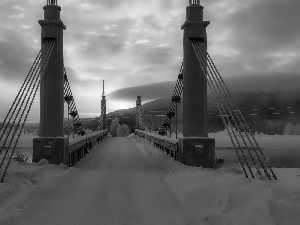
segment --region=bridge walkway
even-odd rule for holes
[[[134,142],[129,138],[116,138],[108,137],[103,143],[99,145],[88,155],[78,163],[75,167],[68,170],[67,174],[48,187],[42,189],[35,194],[40,196],[35,198],[24,211],[22,209],[22,215],[16,216],[13,220],[7,221],[7,224],[24,225],[33,225],[37,224],[50,225],[72,225],[103,225],[124,225],[128,224],[133,225],[169,225],[179,225],[190,224],[190,221],[185,211],[179,201],[172,193],[170,189],[165,182],[162,174],[155,169],[154,162],[149,157],[147,152],[140,150]]]

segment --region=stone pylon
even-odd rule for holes
[[[106,98],[104,90],[104,80],[103,82],[103,90],[101,103],[101,107],[102,121],[102,130],[106,130],[107,129],[106,114]]]
[[[140,121],[141,123],[140,118],[141,108],[142,100],[140,95],[137,96],[136,105],[136,129],[141,130],[141,125]]]
[[[201,40],[206,47],[207,43],[206,27],[209,25],[210,21],[203,21],[203,11],[204,7],[200,5],[200,0],[190,0],[186,10],[186,21],[182,27],[184,30],[183,46],[184,52],[184,74],[183,97],[183,129],[184,137],[179,140],[179,158],[184,163],[191,166],[214,167],[215,165],[215,153],[214,149],[215,145],[215,140],[208,137],[208,132],[207,123],[208,119],[207,112],[207,88],[206,73],[202,70],[199,62],[190,40],[195,39]]]
[[[67,158],[66,151],[68,147],[68,139],[64,139],[64,130],[63,126],[64,114],[64,76],[63,53],[63,31],[66,27],[60,17],[61,7],[57,5],[57,0],[47,0],[47,5],[43,6],[44,14],[44,19],[39,21],[42,30],[41,39],[42,45],[46,39],[50,39],[55,40],[55,45],[52,54],[45,72],[41,74],[40,97],[40,129],[39,138],[34,139],[33,150],[33,161],[36,162],[43,158],[47,159],[51,163],[55,164],[64,163]]]

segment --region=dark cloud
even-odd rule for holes
[[[6,79],[17,79],[25,77],[29,70],[39,50],[34,50],[21,36],[19,33],[12,30],[6,29],[3,38],[5,40],[0,40],[0,68],[1,66],[0,76]]]
[[[164,65],[168,65],[173,57],[171,45],[167,45],[165,46],[156,46],[152,48],[151,48],[146,52],[145,52],[143,56],[144,58],[144,63],[149,64],[159,65],[163,64]]]
[[[233,92],[240,91],[277,91],[281,90],[286,91],[298,90],[299,88],[300,78],[299,74],[291,73],[266,73],[262,74],[246,74],[248,75],[229,77],[225,78],[225,82],[229,88],[229,90]]]
[[[122,38],[118,36],[114,35],[102,34],[95,34],[88,38],[88,43],[87,45],[83,47],[83,53],[87,56],[94,58],[94,57],[98,57],[100,58],[105,57],[108,55],[112,55],[120,53],[123,49],[125,44],[121,40]]]
[[[70,82],[80,109],[97,111],[98,105],[93,104],[94,98],[101,96],[101,80],[105,79],[107,83],[107,90],[111,91],[124,87],[135,86],[176,80],[182,59],[182,43],[183,31],[179,29],[185,19],[185,11],[188,1],[176,0],[154,0],[150,1],[130,0],[125,1],[113,0],[101,0],[71,1],[58,1],[62,8],[61,16],[68,29],[64,33],[64,44],[65,62]],[[204,6],[204,19],[212,22],[207,29],[208,35],[208,48],[211,55],[222,75],[228,80],[231,75],[236,79],[247,79],[247,74],[257,75],[257,80],[260,80],[260,74],[268,74],[284,81],[289,78],[284,74],[295,74],[300,71],[300,31],[298,27],[300,2],[295,0],[252,0],[216,0],[207,2],[201,1]],[[11,84],[22,82],[40,48],[40,25],[36,22],[44,17],[42,8],[47,0],[40,1],[0,0],[0,79]],[[164,87],[156,88],[146,88],[145,98],[154,98],[150,92],[156,93],[158,89],[164,89]],[[140,92],[136,89],[128,91],[128,95],[132,92]],[[240,83],[237,83],[235,86],[244,86]],[[118,106],[109,106],[110,109]],[[134,101],[136,93],[132,96]],[[90,98],[91,102],[85,100]]]
[[[300,2],[291,0],[286,1],[274,0],[266,0],[264,1],[257,1],[249,5],[250,6],[237,11],[231,16],[224,20],[223,23],[231,34],[230,37],[225,44],[234,48],[240,53],[238,61],[243,62],[257,69],[261,72],[268,69],[275,62],[271,55],[277,53],[287,54],[286,51],[300,50],[299,40],[300,31],[296,22],[294,21],[300,21],[300,13],[299,15]],[[291,66],[292,71],[294,71]]]
[[[158,31],[162,29],[162,26],[161,21],[158,20],[155,15],[148,15],[144,17],[143,18],[143,22],[151,29]]]
[[[300,31],[298,26],[297,21],[300,21],[300,13],[299,15],[300,1],[288,0],[283,1],[279,0],[265,0],[263,1],[259,1],[250,8],[249,13],[244,13],[244,15],[239,18],[239,27],[243,21],[245,29],[251,29],[252,35],[256,36],[263,38],[272,43],[281,45],[285,44],[289,44],[294,41],[299,40]]]
[[[242,91],[263,91],[286,90],[284,91],[293,90],[297,90],[300,82],[300,77],[298,74],[288,73],[265,73],[260,75],[254,74],[250,74],[242,76],[227,77],[224,79],[226,84],[231,92]],[[169,97],[172,96],[175,86],[175,82],[164,82],[160,83],[157,83],[146,85],[131,87],[120,89],[108,94],[108,98],[115,100],[122,101],[135,101],[137,94],[141,95],[143,100],[147,101],[165,97]]]
[[[83,21],[78,22],[83,29],[71,28],[72,35],[66,35],[66,40],[69,45],[75,46],[78,52],[77,54],[82,55],[82,57],[88,57],[88,59],[107,59],[123,51],[126,44],[126,42],[129,38],[128,37],[129,30],[132,25],[132,21],[126,17],[122,19],[109,21],[104,20],[99,22],[99,21],[90,22],[87,24]]]
[[[146,44],[140,45],[139,44],[135,45],[133,49],[132,50],[132,54],[134,57],[134,64],[136,65],[143,64],[141,65],[154,66],[159,66],[161,65],[168,66],[168,65],[174,57],[172,47],[169,45],[156,45],[156,46],[152,43],[148,44],[150,45]]]
[[[101,79],[85,79],[83,76],[83,78],[71,67],[66,66],[66,71],[71,88],[72,89],[76,90],[80,89],[85,90],[91,90],[96,89],[100,87]],[[79,93],[75,93],[79,96],[80,96],[80,91]]]
[[[108,94],[108,98],[116,100],[133,101],[135,100],[137,95],[141,95],[143,100],[147,101],[165,97],[168,97],[172,95],[173,90],[175,86],[175,82],[164,82],[162,83],[158,83],[146,85],[144,85],[132,87],[120,89]]]
[[[124,5],[124,2],[119,0],[104,0],[98,1],[100,0],[89,0],[88,2],[93,4],[97,4],[107,7],[109,9],[119,8],[123,3]],[[138,1],[136,0],[126,0],[126,4],[133,4]]]

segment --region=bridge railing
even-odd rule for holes
[[[178,161],[178,140],[174,139],[154,133],[152,133],[136,129],[135,132],[135,134],[139,136],[148,140],[154,144],[154,146],[155,146],[163,151],[164,151],[169,155],[174,158],[175,161]]]
[[[70,166],[70,167],[74,165],[81,159],[86,155],[88,154],[91,149],[92,149],[98,144],[107,136],[108,132],[107,130],[103,130],[103,131],[96,132],[92,134],[86,135],[70,141],[69,143],[68,162],[68,166]]]

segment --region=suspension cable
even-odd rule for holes
[[[17,105],[16,104],[12,114],[11,115],[9,120],[7,123],[5,128],[2,133],[1,138],[2,139],[5,133],[6,132],[7,132],[8,127],[13,117],[14,117],[13,123],[12,124],[5,139],[4,143],[0,151],[0,153],[2,152],[9,136],[13,128],[17,118],[21,110],[28,95],[35,77],[39,68],[38,69],[38,64],[34,64],[33,67],[32,74],[29,76],[31,77],[29,89],[28,90],[26,85],[26,93],[24,94],[25,90],[25,88],[21,98],[19,99]],[[43,50],[48,51],[49,47],[49,45],[47,41],[44,46],[45,46],[44,50],[42,47],[41,53],[42,51]],[[40,60],[36,62],[39,63],[40,61]],[[41,56],[42,58],[42,53]],[[22,103],[21,101],[22,99]],[[18,111],[16,110],[18,109]],[[17,114],[16,112],[17,111]]]
[[[220,98],[218,97],[216,88],[213,83],[210,77],[207,73],[205,62],[204,63],[203,59],[199,53],[197,48],[193,44],[193,47],[196,53],[196,55],[200,63],[201,67],[205,74],[205,78],[213,95],[217,100],[217,107],[219,111],[222,116],[222,119],[227,130],[234,147],[236,152],[239,159],[239,161],[243,169],[245,176],[248,177],[247,173],[244,167],[243,162],[245,163],[253,179],[254,175],[248,162],[241,147],[234,130],[228,115],[224,107]],[[232,135],[234,136],[235,140],[235,142],[233,139]],[[236,140],[236,142],[238,146],[238,149],[235,143]],[[240,151],[242,156],[240,156],[239,151]]]
[[[55,40],[46,40],[43,46],[47,45],[46,51],[42,53],[42,59],[40,63],[40,67],[34,69],[34,82],[33,86],[31,85],[30,89],[31,89],[29,97],[26,96],[27,100],[24,107],[19,119],[17,125],[11,138],[5,154],[1,162],[0,167],[0,171],[2,167],[5,159],[15,137],[17,137],[17,139],[16,139],[8,161],[5,167],[4,171],[2,175],[1,182],[2,183],[4,179],[11,161],[17,145],[29,113],[38,90],[40,83],[40,76],[42,76],[46,68],[55,44]],[[18,134],[17,134],[19,126],[22,123],[21,127]],[[4,146],[7,140],[7,138],[6,139],[4,144],[2,147]],[[11,131],[10,129],[8,136],[7,134],[7,137],[8,137]],[[42,50],[44,50],[43,47]],[[18,114],[19,116],[19,111]],[[14,122],[15,124],[15,119]],[[12,126],[13,127],[14,123]]]
[[[277,179],[266,159],[263,154],[254,137],[254,136],[236,104],[233,98],[232,98],[228,89],[224,82],[220,82],[222,78],[219,73],[208,54],[204,45],[200,40],[191,40],[193,47],[195,51],[199,55],[198,60],[200,56],[202,63],[207,64],[203,61],[209,57],[207,61],[208,61],[209,67],[208,66],[210,76],[208,77],[213,84],[217,87],[215,91],[216,95],[219,91],[222,100],[220,101],[224,103],[230,115],[228,121],[232,120],[248,152],[250,159],[251,157],[252,164],[256,167],[258,174],[262,177],[260,171],[257,167],[256,161],[253,156],[247,143],[246,140],[247,139],[253,150],[259,164],[263,170],[266,176],[270,179],[272,178],[267,170],[265,165],[267,165],[274,178]],[[258,154],[257,149],[260,151],[262,156],[263,156],[264,162],[263,162]],[[256,148],[248,135],[250,134],[257,146]],[[224,113],[220,112],[221,116]],[[245,140],[244,135],[246,138]]]
[[[168,116],[169,113],[175,113],[176,107],[176,103],[174,103],[171,99],[170,105],[169,103],[168,111],[165,116],[163,120],[162,124],[159,130],[160,132],[158,132],[161,134],[166,133],[167,127],[169,124],[171,127],[171,120]],[[173,93],[172,97],[177,96],[181,97],[183,90],[183,79],[179,77],[183,75],[183,62],[182,62],[179,73]],[[160,133],[162,130],[163,132],[164,133]],[[163,125],[167,125],[166,127]]]
[[[259,162],[265,173],[269,179],[273,179],[272,178],[266,168],[267,165],[269,169],[275,179],[277,179],[275,174],[274,173],[262,151],[257,142],[249,126],[248,125],[235,101],[232,97],[226,85],[217,69],[214,64],[211,58],[209,56],[209,62],[221,87],[222,87],[225,97],[231,106],[236,117],[239,122],[239,123],[242,128],[242,132],[247,138]],[[208,53],[204,47],[203,42],[199,42],[201,48],[204,53],[204,54],[208,55]],[[257,149],[259,150],[260,154],[263,158],[263,162],[261,159],[257,151]],[[250,133],[251,139],[249,136]]]
[[[31,78],[32,72],[32,71],[35,67],[36,66],[32,66],[23,83],[16,97],[15,98],[13,103],[9,110],[9,111],[6,116],[0,128],[0,132],[6,123],[6,121],[8,118],[16,103],[17,105],[20,100],[20,99],[23,95],[24,91],[26,88]],[[34,61],[33,65],[39,64],[37,63],[39,62],[41,55],[41,51],[40,51],[37,56],[35,60]],[[3,133],[0,138],[1,141],[4,133],[4,131],[3,130]],[[46,47],[43,44],[42,49]]]
[[[251,152],[239,128],[235,118],[233,114],[232,115],[232,111],[229,106],[226,98],[222,98],[220,102],[224,103],[230,115],[231,120],[232,119],[235,126],[247,150],[252,163],[256,169],[258,173],[261,178],[263,177]],[[220,88],[217,82],[214,77],[210,67],[208,67],[210,74],[209,79],[212,84],[216,87],[215,93],[218,94],[218,91],[221,98],[224,94],[220,89]],[[197,45],[197,41],[194,41],[196,48],[199,51],[197,52],[201,55],[200,56],[203,61],[205,56],[206,59],[206,56],[201,52],[199,52],[200,50],[200,49],[196,47],[200,47]]]
[[[237,109],[234,107],[232,102],[233,100],[229,97],[228,96],[226,92],[223,87],[223,94],[225,98],[225,104],[229,104],[229,106],[227,106],[229,109],[231,113],[232,118],[234,121],[234,122],[238,129],[238,131],[248,151],[249,156],[250,154],[251,159],[253,159],[253,157],[248,146],[247,145],[246,141],[244,138],[244,136],[246,136],[254,152],[260,165],[264,171],[266,175],[269,179],[272,179],[270,175],[260,157],[257,152],[257,151],[252,142],[249,136],[249,131],[246,132],[245,126],[246,122],[244,123],[243,124],[238,114],[237,113]],[[233,116],[232,113],[232,112],[229,107],[230,105],[232,109],[234,114]],[[236,117],[237,121],[238,120],[239,124],[239,126],[235,120]],[[238,128],[241,126],[242,130]],[[218,80],[220,85],[221,85],[220,81]]]
[[[82,127],[82,123],[80,118],[78,112],[75,102],[74,96],[73,96],[71,88],[68,80],[66,70],[64,66],[64,78],[65,76],[64,83],[64,97],[71,96],[73,97],[71,102],[67,103],[69,104],[69,115],[72,112],[77,112],[77,115],[73,116],[74,122],[74,124],[80,124],[77,129],[78,130]],[[75,129],[75,128],[76,127],[72,128]]]

